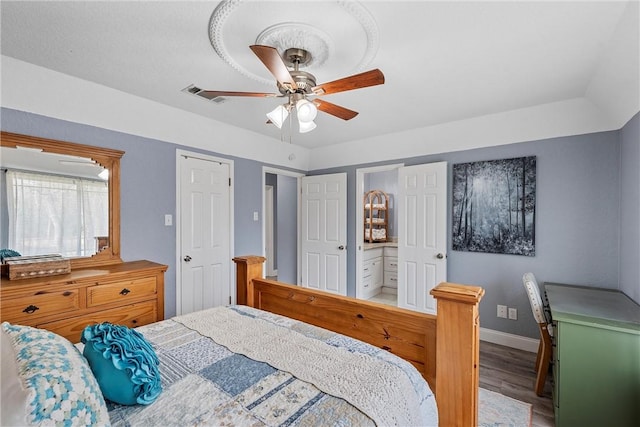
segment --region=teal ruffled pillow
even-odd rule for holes
[[[159,360],[152,347],[139,332],[125,326],[108,323],[103,323],[87,326],[83,331],[81,340],[85,345],[83,353],[89,364],[105,398],[113,402],[124,405],[131,405],[140,404],[147,405],[155,401],[162,390],[159,369]]]

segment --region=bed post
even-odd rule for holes
[[[435,392],[439,415],[439,424],[445,426],[457,426],[474,427],[478,425],[479,350],[479,319],[478,304],[484,294],[484,289],[480,287],[461,285],[443,282],[434,288],[430,293],[437,301],[436,352],[436,387]]]
[[[260,256],[251,255],[247,256],[241,256],[233,258],[233,260],[236,264],[236,304],[254,306],[252,284],[252,280],[256,278],[262,278],[263,264],[266,258]]]

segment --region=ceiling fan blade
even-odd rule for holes
[[[201,90],[195,94],[207,99],[212,99],[218,97],[227,96],[231,97],[233,96],[250,97],[275,97],[279,95],[272,93],[244,92],[223,91],[217,91]]]
[[[256,45],[251,45],[250,48],[263,63],[281,85],[286,87],[290,87],[295,91],[298,87],[283,60],[276,49],[270,46]]]
[[[318,85],[312,88],[313,93],[317,95],[323,95],[346,91],[383,84],[385,80],[382,72],[378,69],[374,69],[369,71],[354,75],[327,83]]]
[[[360,113],[323,100],[316,99],[312,102],[314,102],[319,110],[345,120],[349,120],[357,116]]]

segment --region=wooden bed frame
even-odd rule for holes
[[[427,381],[435,394],[439,415],[439,424],[443,426],[477,426],[479,350],[479,323],[478,304],[484,294],[482,287],[445,283],[440,284],[430,292],[437,300],[437,316],[412,311],[264,279],[262,274],[265,258],[261,256],[242,256],[233,259],[236,264],[237,303],[250,306],[306,322],[358,339],[387,350],[412,363]]]

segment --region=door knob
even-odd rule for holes
[[[184,257],[184,261],[187,262],[189,262],[193,259],[188,255]]]
[[[439,253],[435,256],[439,259],[443,259],[444,257],[445,256],[441,253]]]
[[[345,246],[343,245],[341,245],[337,248],[340,250],[344,250],[345,248]]]

